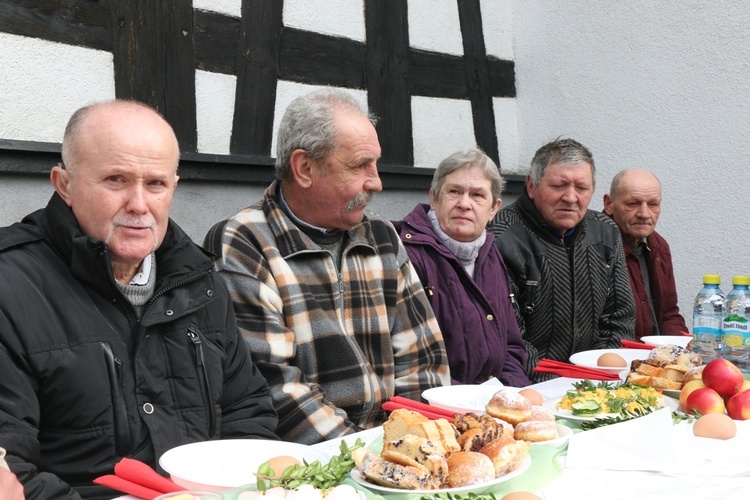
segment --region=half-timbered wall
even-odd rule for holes
[[[56,161],[64,124],[74,109],[90,102],[117,97],[145,101],[160,111],[174,127],[182,149],[181,179],[204,204],[210,190],[251,191],[257,196],[272,178],[275,127],[287,103],[298,95],[323,84],[351,90],[380,118],[377,127],[383,153],[380,166],[387,198],[397,197],[399,210],[385,215],[398,219],[426,193],[433,168],[442,157],[467,144],[477,144],[499,163],[517,163],[514,66],[510,39],[510,1],[484,0],[175,0],[4,0],[0,2],[0,55],[4,69],[0,81],[0,96],[5,101],[0,116],[0,172],[9,184],[19,179],[7,174],[45,174]],[[252,202],[244,199],[230,213]],[[491,13],[486,27],[483,12]],[[221,184],[200,185],[203,180]],[[216,213],[216,220],[228,214]]]

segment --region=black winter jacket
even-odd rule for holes
[[[92,483],[94,477],[113,473],[113,466],[123,457],[132,457],[156,467],[160,456],[170,448],[195,441],[228,438],[276,438],[273,433],[277,420],[265,380],[252,362],[249,350],[239,334],[225,284],[213,270],[213,260],[170,221],[164,241],[156,253],[157,276],[156,291],[139,321],[132,306],[115,288],[107,248],[102,241],[83,235],[69,207],[55,193],[46,208],[27,216],[22,222],[0,230],[0,444],[7,449],[9,465],[24,485],[27,499],[113,498],[117,493]]]
[[[539,382],[553,377],[532,372],[538,361],[544,357],[566,362],[572,354],[588,350],[621,347],[620,339],[634,339],[635,308],[619,230],[611,218],[589,209],[574,231],[567,246],[560,236],[550,227],[524,191],[515,203],[499,211],[487,229],[497,235],[496,242],[509,271],[516,296],[519,324],[528,352],[527,371],[532,381]]]

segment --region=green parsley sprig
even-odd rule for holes
[[[359,438],[350,448],[346,441],[342,441],[339,448],[340,454],[333,457],[328,463],[323,464],[318,460],[308,463],[303,459],[303,465],[293,465],[286,468],[278,477],[268,461],[260,465],[256,474],[258,491],[265,491],[271,487],[280,486],[286,489],[294,489],[304,484],[308,484],[323,490],[337,486],[343,481],[354,466],[354,462],[351,457],[351,451],[363,447],[364,443]]]

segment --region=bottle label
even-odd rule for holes
[[[722,325],[722,337],[725,345],[730,348],[739,348],[747,346],[750,346],[750,323],[747,318],[736,314],[732,314],[723,319]]]

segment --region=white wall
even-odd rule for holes
[[[750,77],[750,12],[745,1],[733,0],[711,3],[698,0],[672,1],[630,0],[622,3],[603,0],[568,0],[564,2],[525,0],[514,2],[514,32],[521,160],[525,166],[538,146],[559,135],[574,137],[590,147],[597,163],[598,183],[592,207],[601,209],[601,198],[614,174],[625,167],[641,167],[653,171],[663,183],[663,210],[657,229],[669,240],[672,250],[681,309],[691,325],[692,299],[699,290],[703,273],[720,273],[725,294],[733,274],[750,274],[748,226],[744,210],[750,179],[750,150],[747,146],[750,135],[750,95],[747,82]]]
[[[750,11],[743,0],[724,0],[717,4],[697,0],[612,2],[605,0],[481,0],[488,53],[516,60],[517,99],[494,99],[503,170],[524,173],[535,149],[556,136],[572,136],[592,148],[598,166],[598,184],[592,208],[601,209],[601,198],[613,175],[624,167],[643,167],[656,173],[664,185],[663,214],[658,227],[672,245],[681,309],[690,323],[690,305],[705,272],[721,273],[725,292],[733,274],[750,273],[747,248],[749,241],[743,206],[750,180],[748,136],[750,61]],[[96,98],[112,97],[111,56],[99,52],[0,34],[0,105],[0,138],[59,141],[66,118],[74,108]],[[211,223],[259,198],[263,187],[182,182],[176,199],[174,217],[195,239],[201,239]],[[427,98],[413,100],[415,155],[418,166],[430,167],[470,136],[461,103],[447,102],[444,108]],[[458,20],[454,1],[410,0],[411,44],[416,47],[461,53],[461,45],[452,24]],[[344,12],[348,22],[320,25],[319,30],[362,40],[362,2],[351,1],[285,2],[284,21],[307,30],[316,22],[308,7]],[[0,176],[0,225],[5,225],[44,203],[51,192],[46,179],[34,177]],[[220,128],[210,114],[212,109],[231,109],[232,101],[206,103],[213,84],[231,90],[233,78],[198,74],[199,145],[202,151],[227,152],[229,119]],[[423,194],[396,191],[379,195],[371,207],[390,218],[399,218],[424,199]],[[196,0],[196,6],[239,15],[239,0]],[[303,86],[281,85],[279,106]],[[442,113],[454,118],[435,120]]]

